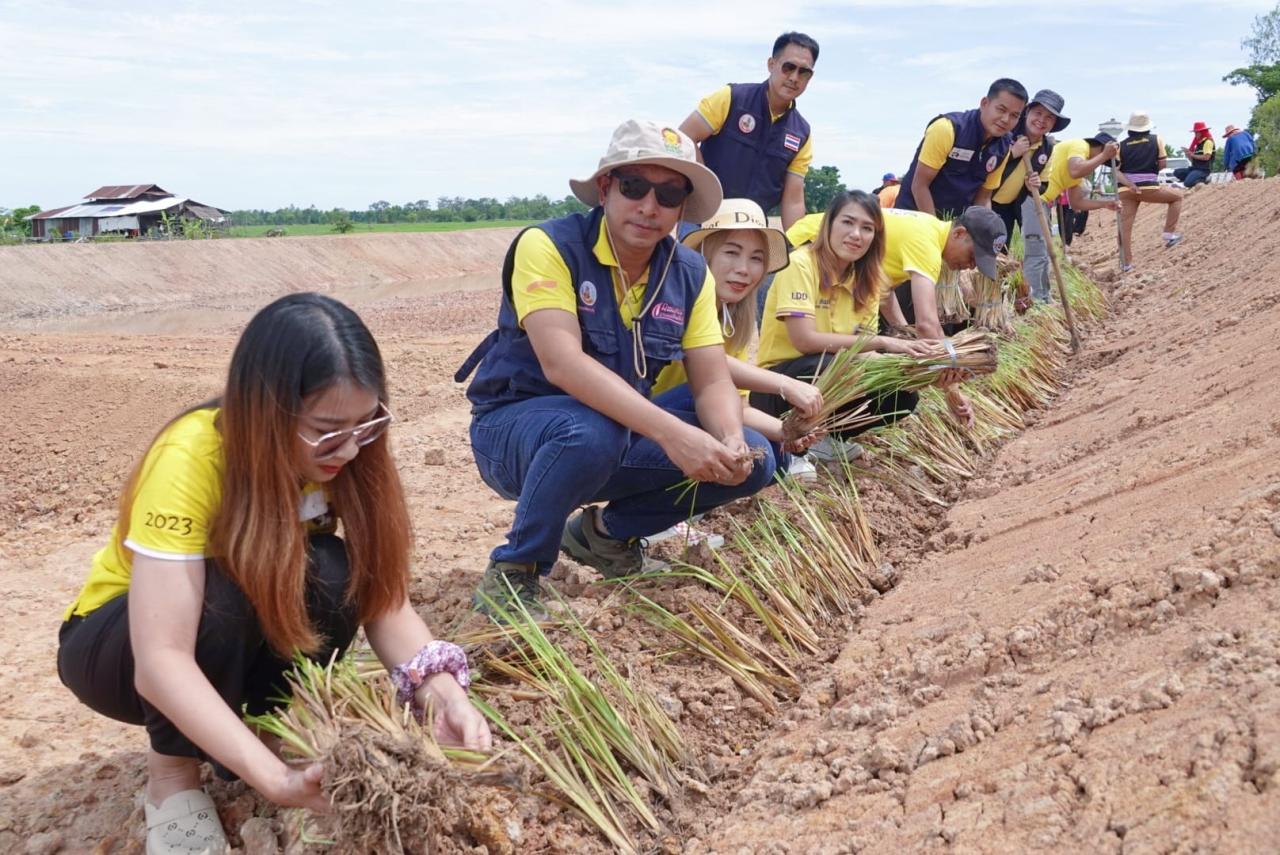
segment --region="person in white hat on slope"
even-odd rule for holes
[[[471,442],[481,478],[502,496],[517,501],[514,520],[505,542],[494,549],[476,596],[476,608],[498,620],[543,614],[539,581],[562,551],[610,578],[665,569],[645,555],[643,539],[693,515],[756,492],[771,482],[776,463],[767,438],[743,426],[743,409],[726,360],[713,280],[702,257],[670,236],[678,220],[709,220],[723,201],[717,176],[698,162],[694,142],[680,131],[651,122],[631,120],[620,125],[593,175],[569,184],[591,211],[551,220],[521,232],[507,253],[498,326],[455,375],[459,383],[476,371],[467,393],[472,405]],[[665,409],[648,398],[660,370],[677,361],[684,365],[694,405],[692,410]],[[702,482],[696,490],[671,490],[687,477]]]
[[[1118,161],[1120,213],[1123,255],[1122,272],[1128,272],[1133,269],[1132,238],[1133,227],[1140,203],[1162,203],[1167,205],[1162,241],[1167,249],[1182,241],[1182,235],[1176,231],[1184,194],[1181,188],[1158,184],[1158,174],[1166,165],[1164,141],[1153,132],[1150,115],[1144,111],[1134,111],[1129,119],[1126,138],[1121,142]]]

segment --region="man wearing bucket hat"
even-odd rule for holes
[[[1132,113],[1127,126],[1128,133],[1120,146],[1118,168],[1122,185],[1119,189],[1122,252],[1122,272],[1129,272],[1133,267],[1131,243],[1133,227],[1140,203],[1161,203],[1167,205],[1162,239],[1166,248],[1176,245],[1183,238],[1176,230],[1183,199],[1183,190],[1179,187],[1159,185],[1158,174],[1166,165],[1164,141],[1152,131],[1151,116],[1145,111],[1140,110]]]
[[[1203,121],[1196,121],[1191,130],[1194,138],[1185,151],[1190,162],[1189,166],[1176,169],[1173,174],[1188,189],[1207,181],[1213,169],[1213,162],[1216,149],[1210,128]]]
[[[1044,89],[1037,92],[1029,104],[1013,133],[1018,143],[1025,141],[1036,175],[1028,177],[1025,158],[1010,158],[1003,170],[999,187],[992,194],[992,208],[1004,222],[1008,235],[1012,235],[1015,224],[1020,226],[1024,241],[1024,255],[1023,272],[1034,299],[1040,303],[1050,300],[1049,261],[1035,205],[1040,204],[1038,191],[1041,181],[1045,180],[1054,145],[1048,134],[1060,132],[1070,124],[1070,119],[1062,115],[1065,102],[1061,95],[1051,90]]]
[[[704,98],[679,128],[699,145],[699,159],[719,177],[726,198],[749,198],[767,212],[779,206],[784,230],[805,214],[804,181],[812,159],[810,126],[795,107],[812,77],[819,52],[818,43],[805,33],[787,32],[776,38],[767,66],[769,77],[763,83],[727,84]]]
[[[1027,91],[1017,80],[1001,78],[992,83],[977,109],[939,115],[930,122],[902,183],[895,207],[926,212],[942,219],[953,219],[971,205],[989,205],[992,191],[997,187],[1006,158],[1022,156],[1023,149],[1015,146],[1011,134],[1027,101]]]
[[[1255,141],[1251,132],[1237,128],[1229,123],[1224,130],[1224,168],[1233,174],[1235,180],[1241,180],[1247,177],[1256,177],[1256,172],[1251,167],[1256,150]]]
[[[742,426],[742,405],[729,374],[715,308],[714,284],[700,255],[670,237],[677,220],[711,218],[722,201],[719,181],[697,161],[694,143],[684,134],[652,122],[631,120],[618,127],[594,174],[569,186],[591,211],[550,220],[520,233],[506,255],[498,325],[454,376],[460,382],[477,372],[466,393],[472,403],[471,442],[480,477],[500,495],[517,501],[512,529],[493,553],[476,596],[476,607],[500,620],[526,610],[535,618],[545,613],[539,601],[539,576],[548,572],[561,550],[611,578],[665,567],[645,557],[642,538],[690,516],[755,492],[770,483],[776,465],[766,438]],[[662,368],[682,360],[697,412],[665,409],[649,401],[649,391]],[[688,476],[703,483],[682,495],[669,489]],[[591,505],[568,519],[575,507],[606,501],[606,507]]]

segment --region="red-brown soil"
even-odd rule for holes
[[[1113,298],[1112,318],[1088,330],[1067,389],[941,510],[903,501],[883,486],[864,488],[864,504],[902,581],[802,670],[805,691],[770,717],[714,672],[668,672],[652,658],[652,631],[620,612],[592,611],[608,594],[572,564],[555,574],[611,652],[667,696],[711,783],[662,814],[671,822],[670,848],[694,852],[900,852],[905,851],[1268,852],[1280,841],[1280,389],[1280,184],[1275,180],[1198,188],[1185,205],[1183,245],[1167,251],[1158,244],[1159,211],[1143,211],[1136,228],[1137,274],[1116,278],[1114,219],[1097,215],[1073,251]],[[259,241],[228,286],[202,248],[234,244],[20,248],[21,253],[90,249],[101,254],[64,267],[52,256],[17,267],[0,255],[0,387],[4,393],[0,495],[1,636],[10,652],[0,683],[0,851],[138,852],[143,734],[86,711],[60,684],[53,668],[58,621],[110,527],[116,493],[129,466],[168,416],[217,389],[239,326],[254,308],[281,292],[307,287],[349,295],[380,340],[391,374],[396,447],[418,528],[415,602],[431,624],[446,631],[466,619],[466,598],[511,511],[479,482],[466,445],[467,407],[451,372],[495,317],[497,288],[459,291],[447,277],[496,267],[510,233],[447,236],[468,245],[453,265],[446,237],[396,235],[396,269],[345,255],[342,237]],[[605,849],[579,821],[522,802],[507,830],[519,850]],[[255,811],[279,821],[239,785],[218,785],[214,791],[233,834]],[[172,296],[158,299],[133,281],[164,285]],[[281,269],[269,258],[277,249],[291,254]]]

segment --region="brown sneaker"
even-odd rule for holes
[[[491,560],[473,597],[473,608],[498,623],[507,623],[519,619],[525,614],[535,622],[548,620],[548,614],[541,600],[541,586],[537,569],[529,565],[510,562],[496,562]]]
[[[565,527],[561,544],[562,551],[577,561],[597,569],[605,579],[612,579],[644,573],[648,574],[669,572],[670,566],[664,562],[646,557],[645,542],[641,537],[624,540],[611,538],[600,534],[599,520],[600,510],[597,506],[588,506],[571,517]]]

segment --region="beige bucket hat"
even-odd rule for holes
[[[1148,112],[1139,110],[1132,113],[1126,128],[1130,132],[1134,132],[1138,133],[1150,131],[1152,124],[1150,116]]]
[[[723,198],[723,193],[719,180],[712,171],[697,161],[696,146],[688,136],[678,130],[648,120],[627,120],[615,130],[608,149],[599,162],[597,170],[588,178],[569,182],[572,191],[579,200],[591,207],[599,205],[600,201],[596,178],[620,166],[651,164],[668,168],[688,178],[694,190],[685,202],[684,220],[699,222],[713,217]]]
[[[765,232],[768,256],[766,262],[766,271],[772,273],[785,268],[789,263],[786,235],[779,229],[769,226],[763,211],[758,204],[748,199],[730,198],[724,199],[716,213],[697,229],[687,234],[682,241],[688,247],[697,250],[712,233],[728,230],[759,230]]]

